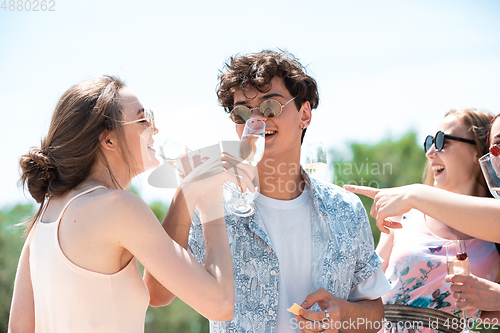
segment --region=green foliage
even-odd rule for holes
[[[29,204],[25,205],[17,205],[13,208],[0,211],[0,332],[6,332],[13,290],[15,274],[17,269],[17,264],[24,242],[23,232],[24,228],[16,225],[29,219],[33,212],[33,206]]]
[[[149,205],[149,206],[153,212],[160,222],[164,220],[163,219],[169,207],[169,206],[162,202],[156,201],[150,204]]]
[[[149,307],[146,317],[146,321],[145,332],[167,332],[175,333],[179,332],[194,333],[209,333],[209,324],[208,320],[195,311],[181,300],[176,298],[171,304],[165,307],[161,307],[157,308]]]
[[[423,148],[416,142],[416,133],[411,132],[405,135],[396,141],[387,139],[372,145],[368,144],[354,143],[350,145],[353,157],[346,161],[339,153],[332,152],[334,157],[333,164],[334,184],[341,186],[345,184],[369,186],[379,188],[384,188],[404,185],[421,182],[423,172],[426,160]],[[380,232],[376,226],[374,219],[370,217],[370,221],[376,245],[380,236]],[[360,195],[360,197],[369,215],[373,200]]]

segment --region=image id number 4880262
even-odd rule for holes
[[[4,0],[0,6],[0,10],[7,11],[31,11],[35,12],[42,11],[55,11],[55,0]]]

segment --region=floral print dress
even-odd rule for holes
[[[391,291],[383,296],[384,304],[402,304],[442,310],[457,316],[461,316],[461,311],[453,306],[455,300],[451,294],[448,283],[444,279],[447,274],[446,255],[446,249],[445,245],[449,240],[439,237],[432,233],[427,226],[424,214],[419,211],[413,210],[403,216],[403,228],[395,231],[393,246],[385,274],[392,287]],[[472,274],[492,281],[496,279],[500,263],[500,258],[494,243],[473,238],[465,241]],[[480,315],[480,309],[466,310],[467,317],[476,320]]]

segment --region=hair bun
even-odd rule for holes
[[[23,185],[27,185],[29,191],[33,198],[38,202],[42,202],[44,197],[47,193],[50,183],[57,178],[57,172],[50,159],[43,149],[35,148],[22,156],[19,161],[22,173],[20,181]]]

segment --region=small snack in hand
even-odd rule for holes
[[[299,315],[299,310],[303,308],[302,307],[295,303],[291,306],[291,307],[286,310],[296,315]]]

